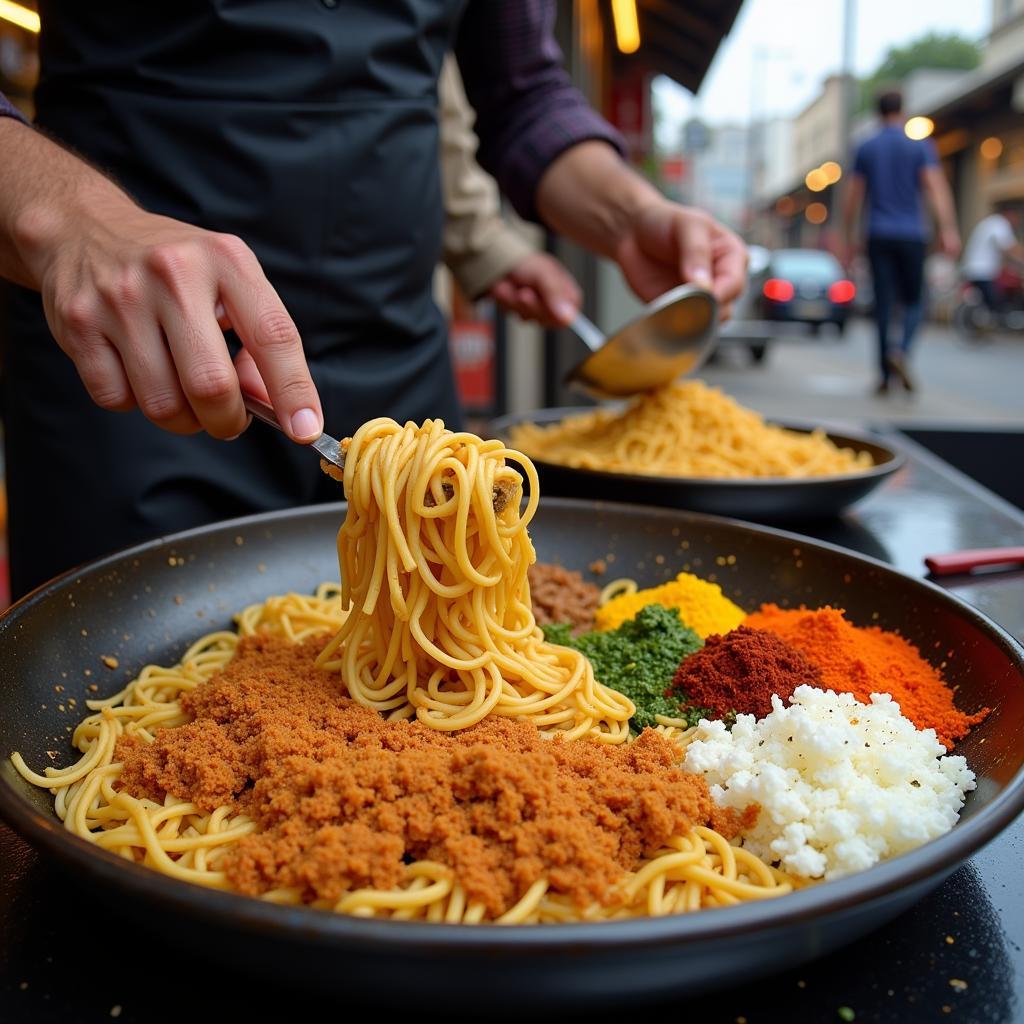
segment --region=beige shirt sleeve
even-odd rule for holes
[[[473,129],[474,114],[466,98],[455,61],[450,55],[443,66],[439,82],[441,173],[446,220],[443,235],[444,261],[467,296],[476,299],[535,250],[502,219],[498,189],[493,179],[480,168],[475,159],[478,141]]]

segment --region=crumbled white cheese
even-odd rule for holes
[[[802,686],[795,690],[788,708],[776,695],[772,699],[773,711],[758,722],[752,715],[739,715],[730,732],[721,721],[702,721],[686,749],[684,769],[706,776],[713,798],[722,806],[742,809],[755,802],[762,807],[755,826],[743,833],[744,847],[790,874],[811,878],[834,878],[864,869],[882,860],[909,851],[950,830],[958,819],[965,793],[976,788],[975,777],[962,756],[947,756],[933,729],[917,730],[888,694],[872,694],[870,705],[861,704],[851,695]]]

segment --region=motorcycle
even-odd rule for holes
[[[1000,298],[994,309],[986,300],[980,289],[972,282],[962,282],[960,300],[953,313],[953,322],[959,336],[964,341],[972,344],[989,341],[1000,334],[1024,334],[1024,275],[1005,269],[996,282]]]

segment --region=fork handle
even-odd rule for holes
[[[283,432],[283,428],[272,406],[265,402],[251,396],[243,391],[242,394],[244,407],[253,417]]]

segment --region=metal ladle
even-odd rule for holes
[[[713,295],[703,288],[687,284],[672,289],[648,304],[640,315],[607,338],[592,321],[580,312],[568,326],[591,350],[591,354],[566,374],[566,383],[577,383],[599,397],[622,398],[667,385],[680,376],[695,372],[709,356],[717,340],[718,304]]]

